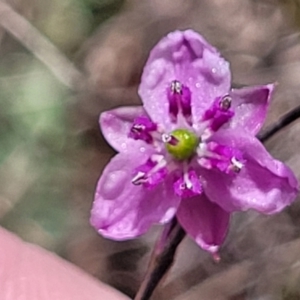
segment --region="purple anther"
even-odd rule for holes
[[[157,130],[157,125],[151,121],[148,117],[144,116],[140,116],[135,119],[132,126],[128,136],[136,140],[143,140],[147,143],[149,144],[153,142],[153,138],[151,134],[151,132],[153,132]]]
[[[231,165],[229,169],[229,173],[231,172],[235,173],[239,173],[244,166],[245,160],[241,159],[239,160],[235,157],[233,156],[231,159]]]
[[[204,121],[210,120],[210,127],[213,131],[217,131],[220,127],[229,121],[234,115],[234,111],[230,110],[231,106],[231,99],[227,94],[226,96],[219,98],[217,98],[209,109],[204,113],[203,120]]]
[[[223,145],[220,145],[214,142],[211,142],[207,144],[207,150],[209,150],[211,154],[206,158],[210,163],[211,167],[214,167],[227,174],[234,174],[240,172],[245,162],[245,161],[241,152],[241,151],[236,148],[231,147]]]
[[[169,144],[173,146],[176,146],[178,143],[179,142],[177,138],[176,138],[172,135],[168,134],[164,134],[163,133],[162,138],[163,143],[165,143]]]
[[[135,185],[140,185],[146,182],[147,178],[146,179],[146,174],[142,172],[139,171],[132,179],[131,182]]]
[[[175,192],[179,197],[184,198],[188,198],[201,194],[203,190],[200,180],[196,173],[193,169],[191,169],[186,173],[182,174],[174,183],[173,186]]]
[[[178,95],[182,94],[182,86],[181,82],[180,82],[177,80],[173,80],[171,84],[171,92],[174,94]]]
[[[185,86],[182,86],[182,91],[180,99],[180,104],[182,111],[183,116],[184,116],[190,125],[192,124],[192,120],[191,118],[192,114],[191,103],[191,92],[189,88]]]
[[[171,121],[174,122],[178,121],[177,120],[177,116],[179,111],[179,104],[182,91],[182,86],[180,82],[176,80],[175,80],[173,81],[172,81],[171,85],[167,90],[167,95],[169,102],[169,113],[171,117]]]
[[[187,122],[191,125],[192,124],[191,115],[192,114],[191,107],[191,93],[190,89],[177,80],[173,80],[170,87],[167,92],[169,103],[169,112],[171,116],[171,120],[174,122],[178,121],[177,120],[177,116],[179,112],[179,108],[181,108],[182,115],[186,118]]]
[[[168,170],[166,166],[165,162],[163,158],[159,161],[157,161],[155,157],[150,157],[144,164],[139,166],[135,171],[136,171],[136,175],[133,177],[132,182],[133,184],[138,185],[142,184],[146,187],[148,188],[152,188],[156,186],[163,181],[168,174]]]
[[[227,111],[231,108],[231,104],[232,100],[230,96],[228,95],[227,95],[223,97],[219,100],[219,105],[222,111]]]

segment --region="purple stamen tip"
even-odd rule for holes
[[[234,115],[234,111],[230,110],[232,100],[230,96],[226,95],[225,96],[221,98],[217,98],[210,108],[204,113],[203,121],[210,120],[210,127],[213,131],[217,131],[220,127],[229,121]]]
[[[201,194],[203,190],[202,185],[199,178],[196,173],[193,169],[191,169],[186,173],[181,175],[174,183],[173,187],[176,194],[180,197],[184,198],[188,198]]]
[[[167,134],[163,134],[162,137],[162,141],[165,143],[169,144],[173,146],[176,146],[179,142],[179,140],[175,137],[173,135]]]
[[[138,124],[136,124],[132,126],[131,131],[134,133],[139,134],[145,130],[146,129],[144,125]]]
[[[189,88],[184,86],[183,85],[182,91],[182,95],[180,99],[180,103],[182,110],[182,112],[185,117],[190,117],[191,115],[191,93]]]
[[[169,102],[169,113],[171,117],[172,122],[176,122],[177,120],[177,116],[179,112],[179,108],[180,108],[183,115],[187,120],[187,121],[190,125],[191,121],[191,93],[190,89],[177,80],[173,80],[171,83],[170,88],[168,88],[167,93],[168,98]]]
[[[206,157],[204,161],[201,161],[201,165],[206,168],[210,168],[214,167],[227,174],[231,174],[233,175],[239,173],[244,166],[245,161],[242,154],[238,149],[231,147],[223,145],[218,144],[214,142],[210,142],[207,146],[207,148],[210,152],[210,155]]]
[[[150,188],[150,189],[156,186],[164,180],[168,173],[168,170],[165,164],[165,162],[163,158],[159,157],[155,157],[155,155],[152,155],[145,163],[139,166],[136,170],[136,174],[132,180],[133,185],[139,185],[143,184],[146,188]]]
[[[172,82],[170,87],[167,90],[167,95],[169,102],[169,112],[172,122],[174,122],[174,124],[177,120],[177,116],[179,111],[178,102],[178,97],[180,97],[181,89],[181,83],[176,80]]]
[[[137,140],[142,140],[149,144],[153,142],[153,138],[151,134],[151,132],[153,132],[157,130],[157,125],[151,121],[148,117],[144,116],[140,116],[135,119],[129,133],[129,137],[134,139]]]
[[[146,174],[143,172],[138,172],[134,177],[132,180],[132,183],[135,185],[140,185],[145,182],[146,178]]]
[[[230,109],[232,100],[230,96],[228,95],[225,96],[221,99],[219,104],[220,108],[224,111],[228,111]]]
[[[182,94],[182,85],[179,81],[175,80],[173,82],[172,80],[171,87],[171,92],[174,94]]]
[[[244,160],[242,159],[237,159],[234,155],[231,159],[230,171],[234,172],[235,173],[239,173],[244,166]]]

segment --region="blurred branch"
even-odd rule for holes
[[[275,271],[278,270],[276,274],[281,274],[286,278],[288,269],[299,267],[299,259],[300,237],[292,241],[274,246],[274,247],[266,250],[249,260],[238,262],[231,266],[199,283],[184,293],[179,295],[173,299],[180,300],[193,300],[204,299],[208,300],[215,299],[246,299],[244,298],[234,298],[234,296],[240,293],[258,281],[263,282],[262,280],[267,278],[260,276],[274,276],[276,275]],[[277,266],[273,270],[272,275],[270,273],[270,265]],[[266,274],[262,275],[262,270],[264,270]],[[282,287],[286,284],[283,280]]]
[[[280,119],[272,124],[268,127],[262,133],[258,135],[258,139],[262,142],[265,142],[275,134],[282,129],[300,117],[300,106],[297,106],[297,107],[293,109],[280,118]]]
[[[150,261],[147,272],[140,288],[135,296],[134,300],[149,300],[154,290],[171,266],[174,261],[174,257],[178,246],[185,236],[185,232],[178,222],[175,217],[169,224],[165,225],[162,235],[158,240],[154,248]]]
[[[44,64],[46,65],[59,81],[71,89],[77,89],[80,82],[83,81],[83,76],[81,73],[67,57],[21,15],[14,11],[12,7],[1,1],[0,2],[0,25],[18,40]]]

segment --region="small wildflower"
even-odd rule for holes
[[[226,235],[231,212],[253,209],[266,214],[272,214],[281,211],[295,199],[298,189],[298,183],[293,173],[287,166],[271,157],[264,147],[255,137],[263,124],[274,86],[272,84],[238,89],[230,89],[231,82],[229,64],[220,55],[216,49],[209,44],[198,34],[192,30],[178,31],[169,34],[154,47],[144,69],[139,90],[144,107],[134,107],[120,108],[103,113],[100,118],[101,127],[104,135],[113,148],[119,152],[106,167],[99,181],[91,214],[91,224],[105,237],[117,240],[124,240],[134,238],[146,232],[153,223],[165,224],[170,221],[175,215],[183,228],[200,246],[217,257],[217,252]]]

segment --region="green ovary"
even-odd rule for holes
[[[173,137],[177,139],[177,141],[178,141],[176,145],[172,145],[168,143],[166,144],[166,148],[167,150],[175,159],[180,160],[185,160],[191,158],[195,152],[196,149],[199,143],[199,138],[192,132],[188,130],[184,129],[178,129],[170,133]]]

